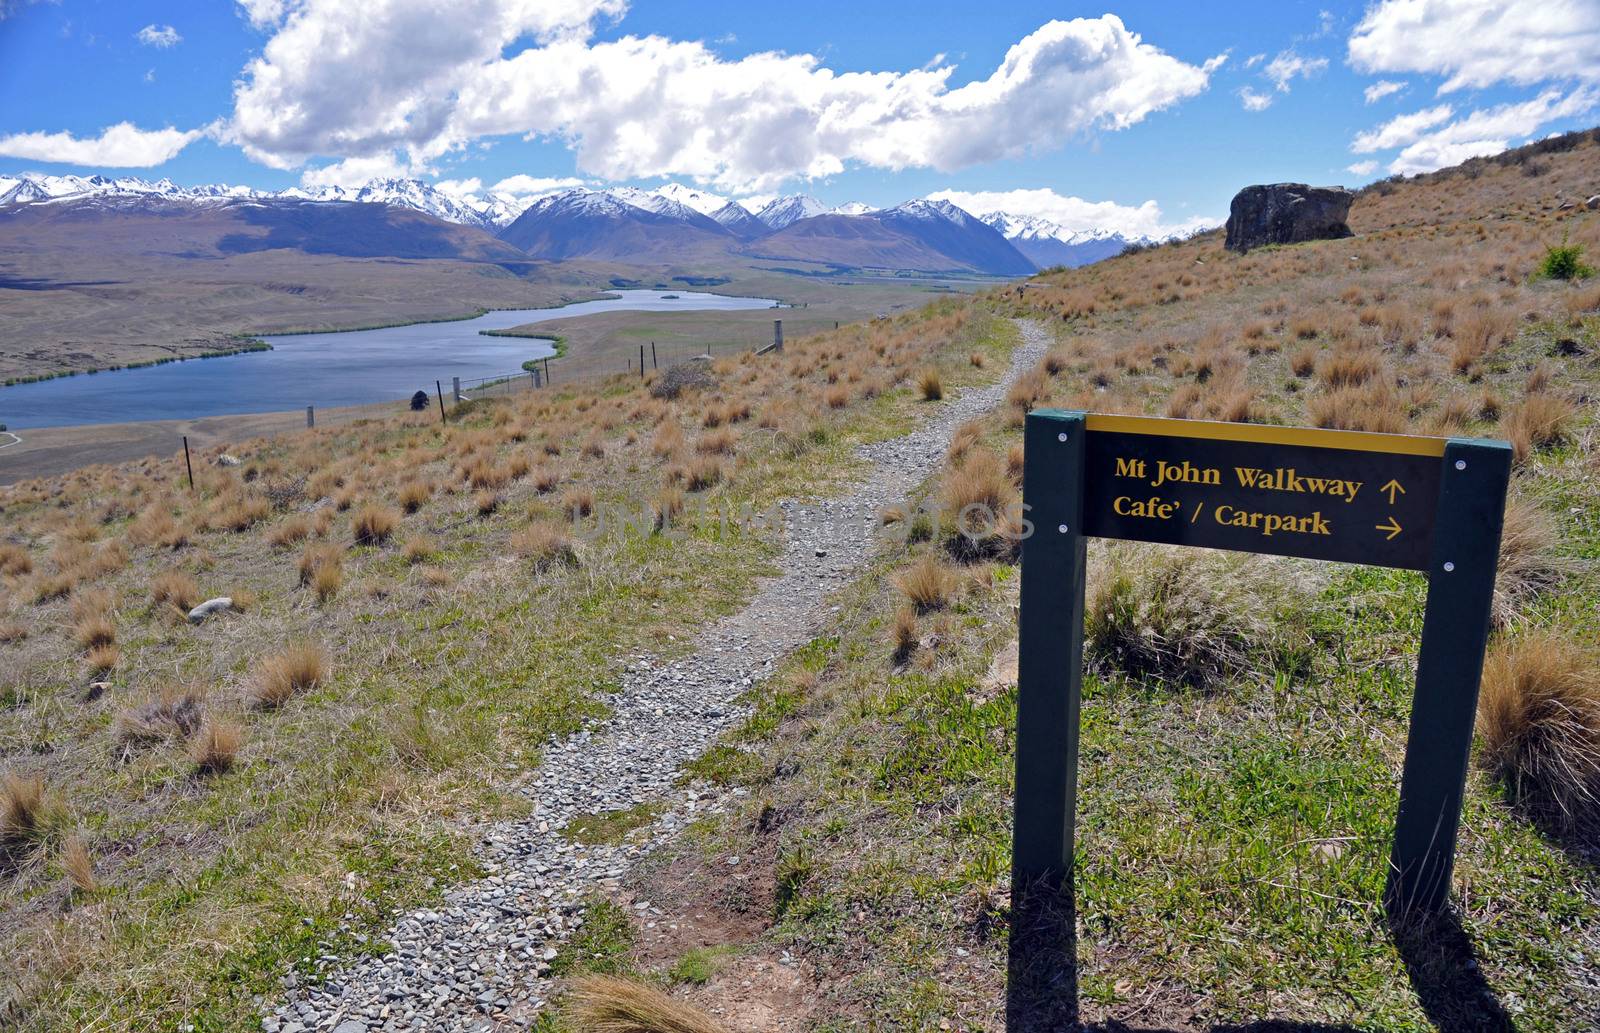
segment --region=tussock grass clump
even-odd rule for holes
[[[414,536],[406,541],[402,548],[402,557],[409,564],[415,564],[425,562],[433,557],[437,550],[433,541],[425,536]]]
[[[356,545],[380,545],[388,541],[398,526],[401,518],[394,510],[378,505],[369,505],[362,508],[354,517],[352,523],[352,533]]]
[[[8,773],[0,779],[0,845],[13,849],[38,839],[44,831],[47,803],[43,778],[37,775],[29,776]]]
[[[114,644],[116,640],[116,629],[109,616],[103,613],[94,613],[86,615],[78,620],[74,628],[74,637],[80,647],[87,651]]]
[[[316,568],[311,575],[310,586],[318,598],[318,602],[324,604],[336,597],[343,583],[343,569],[337,565],[324,565]]]
[[[1527,395],[1502,421],[1501,429],[1512,446],[1515,460],[1523,462],[1537,450],[1559,444],[1571,438],[1571,425],[1576,415],[1576,407],[1568,400],[1558,395],[1539,393]]]
[[[1319,380],[1331,389],[1363,385],[1377,376],[1383,368],[1383,357],[1372,350],[1354,350],[1342,348],[1326,353],[1316,365],[1316,373]]]
[[[1102,561],[1092,566],[1095,576],[1086,601],[1086,657],[1101,674],[1119,674],[1208,691],[1247,674],[1269,677],[1290,651],[1289,631],[1281,618],[1297,594],[1282,569],[1257,557],[1161,549],[1109,548]]]
[[[286,548],[305,540],[311,534],[312,528],[311,522],[301,514],[286,518],[267,533],[267,543],[276,548]]]
[[[1600,657],[1553,632],[1539,631],[1495,644],[1486,659],[1478,707],[1478,731],[1481,738],[1480,765],[1503,781],[1513,802],[1541,818],[1563,827],[1593,815],[1594,804],[1600,797]]]
[[[916,649],[919,641],[918,616],[914,606],[908,604],[897,608],[891,628],[891,638],[894,648],[893,657],[895,664],[904,663]]]
[[[420,479],[414,479],[403,484],[399,490],[397,498],[402,510],[407,514],[414,514],[431,499],[434,490],[431,481]]]
[[[198,774],[220,774],[230,769],[235,763],[244,738],[242,729],[234,722],[213,718],[206,723],[190,742],[188,754]]]
[[[9,576],[21,576],[31,573],[33,569],[33,564],[30,556],[26,549],[17,545],[7,543],[0,545],[0,575]]]
[[[943,398],[944,390],[941,376],[937,369],[929,368],[922,371],[918,380],[918,389],[924,401],[937,401]]]
[[[487,517],[497,511],[501,503],[501,499],[498,493],[486,489],[475,494],[473,498],[473,505],[475,510],[480,517]]]
[[[591,1033],[727,1033],[726,1029],[705,1013],[673,998],[647,984],[614,976],[590,975],[575,982],[567,1004],[567,1010],[576,1028]]]
[[[141,706],[120,712],[113,721],[112,730],[115,738],[125,751],[138,746],[145,746],[173,739],[186,739],[194,734],[204,721],[204,692],[197,687],[168,688]]]
[[[715,486],[723,480],[725,472],[722,462],[714,456],[700,455],[690,460],[684,467],[684,479],[687,489],[692,492],[698,492]]]
[[[892,581],[920,615],[948,607],[953,598],[956,586],[955,580],[950,570],[934,555],[928,554],[895,576]]]
[[[116,668],[120,658],[120,651],[114,643],[105,643],[89,649],[85,659],[85,664],[91,676],[102,676]]]
[[[578,561],[574,545],[563,529],[551,523],[541,521],[530,525],[513,535],[511,541],[512,549],[518,556],[532,561],[536,569],[541,571],[557,565],[576,566]]]
[[[562,509],[568,520],[574,522],[591,515],[594,507],[594,495],[589,489],[574,487],[563,494],[561,502]]]
[[[1507,500],[1497,567],[1492,613],[1495,626],[1504,627],[1515,621],[1531,601],[1556,588],[1573,569],[1571,560],[1554,552],[1558,534],[1551,516],[1535,502],[1525,496],[1514,494]]]
[[[685,501],[684,492],[673,485],[667,485],[662,487],[652,502],[653,529],[657,532],[662,531],[678,522],[684,511]]]
[[[251,690],[253,701],[259,707],[267,709],[282,706],[297,694],[308,691],[327,678],[329,662],[326,651],[319,645],[312,643],[299,643],[260,662]]]
[[[311,584],[316,573],[319,569],[330,567],[337,569],[342,565],[343,554],[339,547],[329,544],[313,544],[304,548],[298,563],[299,584],[303,586]]]
[[[950,521],[945,546],[954,556],[966,560],[997,556],[1013,551],[1018,543],[1008,523],[1014,516],[1018,501],[1016,489],[1002,461],[992,453],[979,449],[968,454],[960,464],[948,470],[941,481],[941,503]]]
[[[70,885],[76,893],[93,893],[100,887],[95,874],[92,856],[82,834],[74,833],[66,839],[61,852],[61,865]]]
[[[151,583],[151,596],[152,604],[157,607],[168,605],[179,610],[187,611],[193,608],[200,600],[200,588],[192,577],[180,571],[168,570],[156,576]]]

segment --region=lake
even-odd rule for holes
[[[0,388],[0,423],[13,429],[190,418],[228,414],[294,410],[309,405],[326,408],[404,399],[422,388],[432,393],[436,379],[449,388],[452,376],[467,381],[517,373],[525,360],[555,355],[550,340],[489,336],[479,332],[596,313],[615,311],[685,311],[766,309],[776,301],[685,291],[620,290],[612,297],[554,308],[494,311],[473,319],[347,332],[261,336],[273,350],[74,376]]]

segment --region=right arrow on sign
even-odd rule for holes
[[[1396,479],[1391,479],[1378,490],[1389,493],[1389,504],[1393,505],[1396,498],[1396,494],[1404,494],[1405,490]]]
[[[1387,536],[1387,540],[1392,540],[1401,532],[1402,528],[1393,515],[1390,515],[1387,523],[1376,525],[1376,529],[1388,532]]]

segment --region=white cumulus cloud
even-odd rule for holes
[[[997,212],[1039,217],[1053,222],[1070,231],[1112,230],[1126,237],[1160,237],[1221,225],[1221,218],[1197,217],[1176,221],[1169,220],[1154,199],[1135,206],[1062,195],[1047,187],[1001,191],[974,191],[944,190],[928,195],[931,199],[946,200],[975,215],[982,216]]]
[[[1397,116],[1375,128],[1358,134],[1351,144],[1351,150],[1358,154],[1404,146],[1414,142],[1430,129],[1450,119],[1454,113],[1453,107],[1447,103],[1430,108]]]
[[[1247,86],[1241,88],[1238,92],[1243,108],[1248,111],[1255,112],[1266,110],[1273,102],[1273,95],[1268,92],[1259,91]]]
[[[491,188],[492,192],[521,196],[541,196],[582,186],[585,181],[572,177],[537,177],[524,174],[519,174],[498,181]]]
[[[1531,100],[1475,110],[1466,116],[1416,138],[1406,146],[1389,165],[1389,172],[1409,174],[1432,171],[1474,157],[1499,153],[1517,141],[1533,135],[1540,126],[1559,119],[1570,118],[1592,111],[1600,102],[1600,88],[1583,87],[1567,95],[1556,89],[1547,90]]]
[[[79,138],[68,132],[34,132],[16,133],[0,137],[0,156],[49,162],[102,167],[151,167],[168,161],[195,139],[203,135],[203,131],[180,131],[175,129],[143,130],[126,121],[106,128],[98,137]]]
[[[148,24],[136,33],[137,40],[142,44],[163,49],[169,48],[181,42],[183,38],[172,25],[158,26],[154,24]]]
[[[1378,162],[1370,159],[1354,163],[1346,167],[1347,171],[1357,176],[1364,177],[1372,175],[1378,169]]]
[[[1280,92],[1289,92],[1290,85],[1295,78],[1310,78],[1324,71],[1329,63],[1327,59],[1321,57],[1307,58],[1290,49],[1279,53],[1263,68],[1263,73]]]
[[[855,164],[895,170],[915,166],[945,170],[1050,149],[1091,132],[1123,129],[1204,90],[1218,61],[1193,66],[1145,42],[1116,16],[1049,22],[1013,45],[991,75],[951,89],[949,65],[905,71],[835,72],[814,55],[762,52],[726,61],[701,42],[632,36],[594,43],[593,26],[625,12],[623,0],[464,0],[445,6],[426,0],[370,0],[355,19],[341,0],[247,0],[247,14],[273,34],[237,85],[230,135],[252,157],[278,168],[294,168],[314,157],[370,159],[402,150],[417,167],[481,138],[510,134],[563,140],[575,153],[580,173],[612,180],[678,175],[743,193],[773,189],[786,178],[828,176]]]
[[[336,186],[351,188],[363,186],[372,179],[383,178],[401,178],[413,176],[425,171],[399,160],[391,153],[383,153],[374,156],[350,158],[328,165],[305,169],[301,175],[301,185],[309,189]]]
[[[1426,73],[1445,77],[1440,93],[1507,83],[1527,85],[1565,78],[1600,81],[1600,0],[1384,0],[1369,8],[1348,41],[1349,60],[1356,69],[1370,73]]]
[[[1366,87],[1364,91],[1365,104],[1371,105],[1389,96],[1400,92],[1406,89],[1406,83],[1388,80],[1381,80]]]

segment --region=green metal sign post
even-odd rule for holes
[[[1511,457],[1505,442],[1255,426],[1040,410],[1029,414],[1025,430],[1024,496],[1033,532],[1023,546],[1019,632],[1018,719],[1013,841],[1013,913],[1069,886],[1074,853],[1087,539],[1093,537],[1187,545],[1429,571],[1429,591],[1385,902],[1394,914],[1438,912],[1448,896],[1490,613]]]

